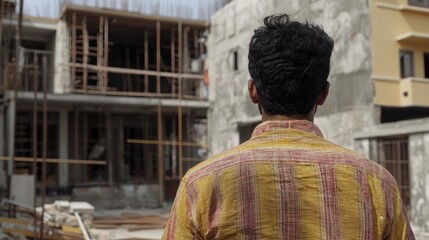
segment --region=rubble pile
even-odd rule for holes
[[[45,204],[45,215],[44,220],[47,225],[51,227],[60,228],[64,226],[75,227],[79,227],[78,221],[74,215],[75,212],[78,212],[81,217],[84,224],[87,228],[91,227],[93,221],[94,211],[94,207],[90,204],[86,202],[76,202],[60,201],[56,201],[52,204]],[[43,208],[39,207],[36,210],[37,213],[41,214]]]

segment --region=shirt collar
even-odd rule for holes
[[[319,128],[313,123],[307,120],[287,120],[279,121],[281,120],[278,120],[274,121],[267,121],[260,123],[262,124],[257,125],[252,134],[252,138],[257,136],[263,133],[271,131],[275,129],[292,129],[299,130],[311,133],[323,138],[323,135]]]

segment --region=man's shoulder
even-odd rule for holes
[[[229,169],[232,166],[237,164],[240,157],[243,153],[242,145],[240,145],[213,156],[201,162],[195,166],[188,170],[184,177],[188,183],[192,183],[198,180],[203,179],[223,170]]]
[[[395,179],[388,170],[378,163],[372,160],[357,152],[336,144],[330,143],[335,146],[335,150],[340,156],[341,162],[340,164],[354,168],[358,171],[363,172],[369,177],[375,179],[379,179],[380,183],[391,188],[397,189],[397,183]]]

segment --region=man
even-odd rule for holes
[[[163,238],[168,239],[414,239],[403,205],[396,181],[384,168],[356,153],[327,141],[313,121],[318,106],[324,103],[329,91],[328,79],[333,41],[319,26],[293,21],[285,14],[265,17],[263,26],[255,30],[249,46],[249,71],[252,78],[247,82],[251,101],[257,104],[262,115],[262,123],[256,127],[250,140],[239,146],[207,160],[188,171],[181,183]]]

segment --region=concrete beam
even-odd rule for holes
[[[137,97],[108,96],[99,95],[77,94],[56,94],[48,93],[47,97],[49,104],[59,104],[67,106],[70,105],[86,105],[114,107],[130,107],[128,108],[155,107],[159,105],[165,107],[179,107],[179,101],[175,99],[149,98]],[[182,100],[181,102],[182,108],[195,109],[208,109],[210,105],[208,101],[202,100]],[[18,92],[18,98],[20,102],[32,102],[34,96],[32,92]],[[13,97],[13,92],[9,91],[5,92],[6,99]],[[37,100],[41,102],[43,97],[43,93],[37,93]]]
[[[374,126],[359,133],[354,135],[354,139],[360,139],[378,137],[383,137],[399,135],[408,135],[418,133],[422,133],[429,132],[429,118],[421,118],[423,119],[411,120],[403,121],[390,123],[386,123],[379,125]]]

